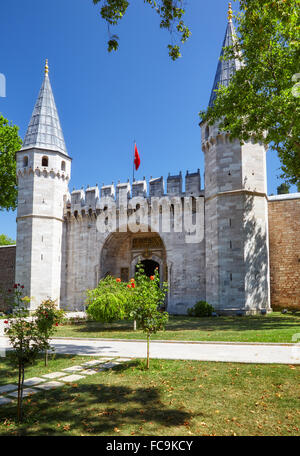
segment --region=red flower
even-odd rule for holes
[[[58,323],[56,323],[55,326],[58,326]]]
[[[150,276],[150,280],[154,280],[156,278],[154,276]]]
[[[4,323],[7,324],[8,324],[8,320],[5,320]]]
[[[127,288],[131,288],[131,285],[129,284],[128,283]]]
[[[131,286],[132,288],[136,288],[134,287],[136,286],[135,283],[132,283]]]
[[[132,283],[136,280],[133,278],[130,280],[131,282]]]
[[[17,284],[14,284],[14,289],[15,289],[19,286]]]
[[[24,286],[22,284],[21,288],[24,289]]]
[[[122,279],[118,278],[117,277],[116,282],[121,282],[121,280]]]

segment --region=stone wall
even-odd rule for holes
[[[300,194],[282,195],[269,197],[269,226],[270,248],[270,268],[271,290],[271,303],[273,309],[298,307],[300,310],[300,243],[299,239],[300,231]]]
[[[15,268],[16,250],[16,246],[1,246],[0,249],[0,311],[6,310],[7,307],[4,301],[4,297],[8,290],[8,289],[12,289],[15,282]]]

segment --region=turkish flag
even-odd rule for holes
[[[137,171],[140,165],[141,160],[140,159],[140,158],[136,144],[135,143],[134,156],[134,162],[136,171]]]

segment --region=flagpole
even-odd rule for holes
[[[136,141],[134,140],[133,146],[134,154],[134,159],[135,157],[135,145]],[[133,183],[134,181],[134,170],[135,164],[133,159],[133,161]]]

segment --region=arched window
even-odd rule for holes
[[[43,157],[42,160],[42,166],[44,167],[48,167],[48,157]]]
[[[28,156],[24,156],[23,161],[23,167],[27,167],[28,165]]]
[[[209,137],[209,126],[206,126],[205,131],[205,139],[207,140]]]
[[[65,161],[62,161],[61,166],[61,170],[64,171],[65,171],[66,167],[66,165]]]

